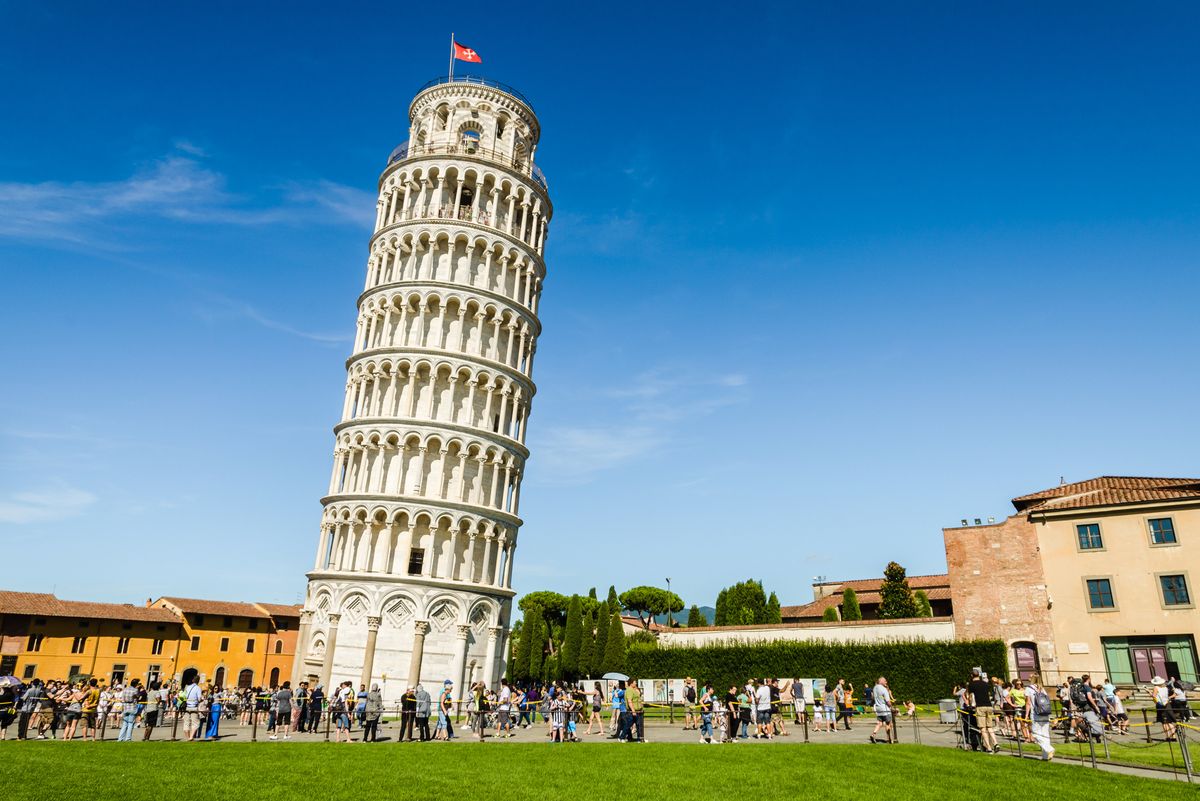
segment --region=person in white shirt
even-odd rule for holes
[[[194,741],[199,732],[201,721],[200,706],[202,699],[202,693],[199,683],[199,679],[197,676],[185,691],[185,717],[188,732],[187,741]]]
[[[756,738],[773,739],[771,728],[771,696],[770,687],[764,679],[754,691],[757,720],[756,718],[757,729]]]

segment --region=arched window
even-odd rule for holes
[[[282,654],[282,640],[276,640],[274,648],[274,654]]]
[[[224,688],[225,673],[225,669],[223,666],[216,669],[213,682],[215,687],[220,688]]]
[[[240,671],[238,675],[238,689],[248,689],[252,687],[253,679],[253,671],[247,668]]]
[[[446,130],[448,125],[449,117],[449,107],[444,105],[437,109],[436,115],[438,127],[439,130]]]
[[[474,153],[478,150],[481,140],[481,135],[479,131],[472,129],[467,129],[462,132],[461,145],[467,153]]]
[[[278,667],[271,669],[269,686],[273,688],[278,687],[279,683],[279,677],[280,671]]]

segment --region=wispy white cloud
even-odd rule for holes
[[[539,479],[546,484],[578,484],[588,482],[601,472],[637,461],[653,451],[667,446],[689,422],[704,417],[723,407],[739,402],[744,396],[742,389],[749,381],[744,374],[709,375],[703,372],[663,368],[646,372],[636,377],[625,386],[608,392],[605,396],[617,402],[615,420],[611,425],[571,426],[551,427],[540,436],[536,451]]]
[[[196,307],[197,314],[202,318],[209,321],[220,321],[232,319],[244,319],[269,329],[316,342],[333,344],[350,342],[353,336],[347,334],[335,334],[307,331],[293,326],[268,315],[252,304],[213,293],[206,292],[201,294],[208,302]]]
[[[66,486],[54,486],[32,491],[21,491],[0,495],[0,522],[14,524],[24,524],[54,521],[77,516],[95,503],[97,499],[94,494],[80,489]]]
[[[292,182],[283,186],[283,200],[265,204],[228,191],[226,176],[203,164],[204,150],[184,140],[175,142],[176,151],[151,163],[124,180],[101,182],[65,182],[51,181],[35,183],[0,182],[0,236],[71,245],[84,244],[117,249],[130,239],[116,232],[138,222],[164,219],[195,224],[254,225],[273,223],[323,223],[369,225],[373,214],[372,198],[364,191],[323,180],[306,183]]]

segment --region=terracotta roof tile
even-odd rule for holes
[[[811,617],[820,618],[827,608],[838,606],[842,600],[842,593],[836,593],[806,604],[781,607],[781,616],[785,618],[802,618]],[[913,589],[922,589],[931,601],[952,599],[950,586],[914,587],[910,584]],[[881,594],[877,591],[856,591],[856,595],[860,605],[867,604],[877,604],[881,602]]]
[[[295,618],[300,618],[301,605],[290,605],[266,603],[256,602],[254,605],[272,617]]]
[[[178,609],[185,614],[198,614],[265,619],[270,618],[269,614],[253,604],[240,602],[184,598],[163,596],[157,603],[164,602]]]
[[[860,626],[906,624],[953,621],[953,617],[935,617],[922,618],[880,619],[829,622],[821,621],[808,621],[792,623],[772,624],[763,624],[728,626],[684,627],[671,630],[678,633],[701,631],[761,630],[766,629],[797,629],[842,626]]]
[[[0,613],[90,619],[179,623],[179,618],[173,613],[166,609],[132,605],[61,600],[52,594],[0,590]]]
[[[1011,503],[1020,512],[1071,509],[1117,505],[1141,502],[1200,499],[1200,478],[1169,478],[1102,476],[1096,478],[1067,484],[1014,498]]]

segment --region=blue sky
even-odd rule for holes
[[[4,587],[127,602],[161,594],[297,601],[313,556],[373,212],[375,182],[391,149],[407,135],[406,108],[417,87],[445,71],[449,31],[483,55],[481,74],[516,86],[532,100],[544,127],[538,155],[554,200],[523,514],[514,581],[518,591],[671,582],[688,603],[711,603],[720,587],[752,575],[789,603],[809,600],[811,576],[876,576],[890,558],[918,573],[944,570],[940,528],[966,517],[1007,515],[1011,496],[1102,474],[1197,476],[1200,429],[1195,426],[1200,178],[1197,9],[1193,4],[1011,4],[989,11],[957,4],[740,4],[737,14],[701,3],[589,7],[531,4],[501,15],[434,13],[414,4],[189,4],[0,4],[0,273],[5,301],[0,319],[0,536],[10,549]]]

